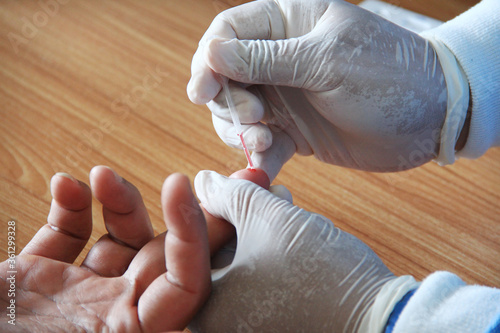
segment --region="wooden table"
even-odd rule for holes
[[[16,242],[18,252],[45,222],[51,200],[49,181],[54,172],[65,171],[88,183],[88,171],[95,165],[104,164],[112,167],[139,188],[150,211],[156,233],[164,230],[160,205],[160,188],[165,177],[176,170],[185,173],[192,179],[200,169],[211,169],[226,175],[246,165],[243,152],[229,148],[220,141],[212,127],[210,113],[206,107],[194,105],[188,100],[185,90],[190,74],[190,62],[200,37],[218,12],[243,1],[232,0],[134,1],[72,1],[44,10],[38,1],[3,1],[0,10],[0,157],[0,259],[5,260],[7,253],[6,238],[8,221],[15,220],[17,229]],[[500,150],[493,149],[477,161],[461,160],[452,166],[440,167],[432,163],[411,171],[394,174],[366,173],[323,164],[310,157],[295,157],[284,168],[275,183],[285,184],[293,192],[296,205],[327,216],[338,226],[360,238],[375,250],[395,274],[411,274],[420,279],[437,270],[447,270],[458,274],[470,282],[500,287]],[[473,5],[477,1],[457,0],[452,1],[404,0],[391,2],[445,21]],[[93,244],[104,232],[100,209],[95,201]],[[7,37],[10,32],[23,37],[14,45]]]

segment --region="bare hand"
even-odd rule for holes
[[[205,218],[191,190],[188,178],[180,174],[174,174],[167,178],[162,188],[162,205],[165,223],[169,231],[154,238],[149,217],[139,192],[133,185],[124,180],[107,167],[96,167],[91,171],[90,178],[93,195],[103,204],[103,215],[108,233],[97,241],[80,267],[72,264],[86,245],[92,231],[91,190],[86,184],[59,174],[53,177],[51,184],[53,199],[47,223],[16,258],[16,326],[9,324],[5,311],[8,304],[7,291],[10,285],[7,280],[8,262],[0,263],[0,305],[2,309],[0,324],[1,331],[44,331],[59,332],[82,331],[151,332],[183,329],[206,300],[210,292],[210,274],[209,251]]]

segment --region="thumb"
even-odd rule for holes
[[[280,85],[301,88],[309,88],[314,84],[309,80],[314,77],[314,59],[316,55],[316,44],[308,42],[307,35],[297,38],[274,40],[247,40],[215,38],[208,42],[204,55],[206,63],[213,71],[228,77],[233,80],[250,84],[267,84]]]
[[[277,131],[272,132],[272,144],[266,151],[255,151],[252,155],[252,159],[256,167],[262,169],[268,176],[272,183],[285,163],[291,159],[297,150],[297,148],[292,138],[288,134],[283,131]]]

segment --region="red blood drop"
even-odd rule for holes
[[[243,179],[248,180],[268,190],[270,186],[270,180],[268,176],[265,171],[259,168],[248,168],[246,169],[238,170],[229,176],[230,178]]]

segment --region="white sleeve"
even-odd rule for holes
[[[431,332],[490,332],[500,321],[500,289],[481,286],[467,285],[457,276],[448,272],[436,272],[427,277],[409,300],[400,315],[394,327],[393,333]]]
[[[425,32],[426,35],[430,35],[434,38],[444,43],[455,56],[465,73],[469,83],[473,105],[469,135],[465,147],[455,155],[459,157],[474,158],[480,157],[491,147],[500,146],[500,4],[500,0],[484,0],[466,12],[434,29]]]

